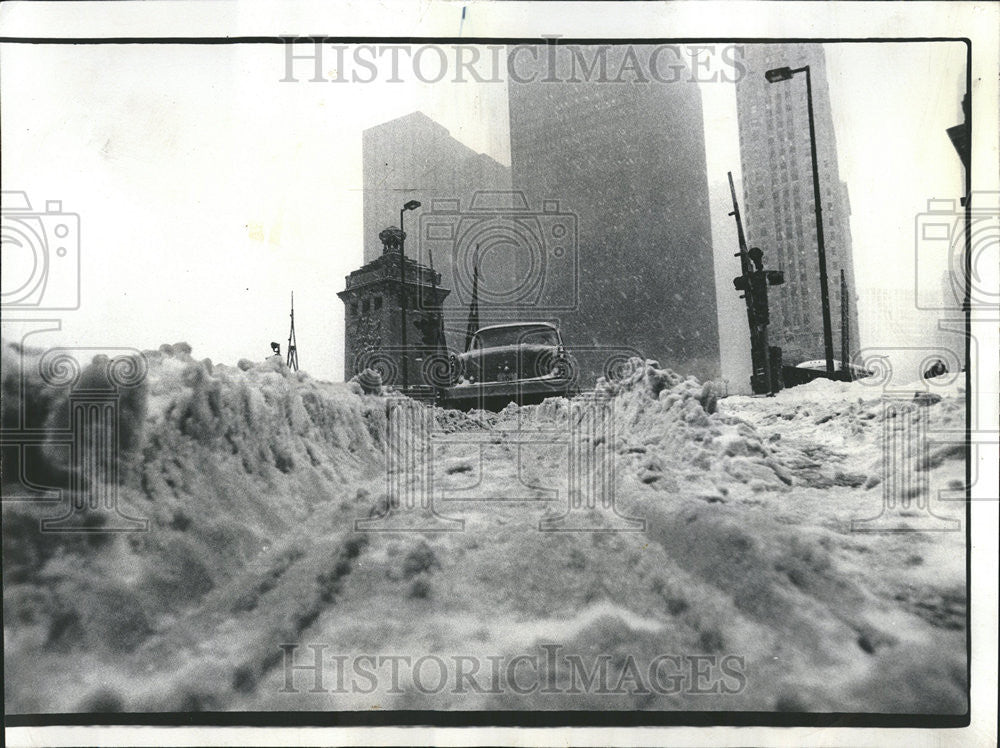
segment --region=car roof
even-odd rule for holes
[[[555,330],[559,329],[554,324],[547,322],[514,322],[510,323],[505,323],[486,326],[476,330],[476,334],[486,331],[491,330],[507,328],[526,327],[545,327]]]
[[[813,360],[805,361],[796,365],[796,368],[813,369],[825,369],[826,363],[826,359],[817,359]],[[842,362],[838,359],[833,359],[834,367],[842,367]],[[852,368],[863,369],[863,367],[849,362],[848,366]]]

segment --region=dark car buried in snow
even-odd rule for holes
[[[547,322],[519,322],[483,327],[475,332],[466,352],[453,358],[453,384],[442,391],[444,406],[462,410],[477,409],[499,410],[512,402],[521,405],[538,403],[549,397],[577,395],[576,373],[572,360],[566,353],[558,328]]]

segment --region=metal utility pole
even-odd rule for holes
[[[765,73],[766,80],[771,83],[789,80],[796,73],[805,72],[806,80],[809,130],[810,136],[814,200],[816,224],[824,341],[827,374],[834,374],[832,329],[822,215],[817,153],[810,71],[809,64],[793,70],[789,67],[778,68],[770,70]]]
[[[400,294],[401,328],[402,368],[402,387],[404,391],[408,385],[408,356],[406,310],[407,302],[405,268],[405,233],[403,224],[405,211],[413,210],[421,206],[420,201],[410,200],[401,207],[400,214]]]
[[[780,387],[779,379],[772,370],[780,355],[780,348],[771,349],[768,342],[769,307],[767,298],[769,285],[781,285],[784,281],[781,271],[764,271],[763,266],[763,252],[758,248],[748,249],[732,176],[730,171],[728,176],[734,210],[728,214],[735,218],[738,232],[739,252],[733,254],[741,260],[741,275],[733,279],[734,287],[742,293],[746,303],[748,324],[750,329],[752,370],[751,383],[752,391],[756,394],[774,394]]]
[[[295,371],[299,369],[296,338],[294,320],[294,292],[291,292],[291,299],[290,322],[290,328],[286,358],[286,363],[287,367]]]
[[[734,210],[728,214],[735,218],[738,235],[739,250],[734,256],[739,257],[741,265],[741,276],[734,280],[734,285],[745,293],[741,297],[745,299],[748,323],[751,335],[751,355],[752,371],[751,382],[752,390],[756,393],[771,391],[771,375],[767,352],[766,326],[762,334],[755,322],[755,307],[749,281],[753,269],[748,253],[748,249],[731,172],[727,172]],[[760,388],[759,380],[761,369],[767,388]],[[760,354],[763,346],[763,356]]]
[[[840,269],[840,293],[841,315],[841,369],[847,382],[852,381],[853,377],[849,362],[850,349],[849,326],[849,307],[848,288],[843,268]]]

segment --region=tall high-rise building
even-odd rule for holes
[[[515,62],[518,75],[508,82],[512,180],[545,226],[549,216],[571,216],[577,230],[575,242],[547,239],[553,272],[576,274],[575,285],[559,278],[549,286],[559,291],[555,306],[567,348],[626,345],[678,371],[704,378],[719,376],[719,345],[702,106],[698,84],[687,80],[657,82],[634,67],[648,71],[652,47],[608,46],[583,48],[585,58],[612,75],[580,72],[581,49],[553,46],[535,48],[535,56],[520,49]],[[574,252],[572,264],[565,262],[566,252]],[[554,233],[563,219],[552,219]]]
[[[510,190],[510,169],[484,154],[478,153],[452,137],[446,128],[423,113],[418,111],[364,130],[362,139],[364,206],[364,235],[366,239],[378,235],[383,228],[397,220],[400,207],[410,199],[422,201],[425,211],[434,199],[458,199],[467,205],[477,190]],[[365,262],[374,259],[381,253],[381,248],[366,246]],[[408,249],[417,240],[415,236],[407,242]]]
[[[764,75],[767,70],[784,67],[798,68],[808,64],[810,69],[834,357],[841,358],[840,270],[844,271],[849,292],[848,329],[851,353],[860,347],[850,224],[850,207],[846,184],[840,180],[824,52],[820,44],[747,45],[743,47],[742,61],[746,71],[736,85],[745,224],[749,244],[763,248],[768,266],[785,272],[786,284],[771,297],[771,343],[783,347],[783,359],[788,365],[824,357],[823,326],[811,150],[805,75],[801,72],[790,79],[769,84]]]
[[[421,226],[424,218],[444,204],[467,209],[471,204],[475,193],[481,191],[506,191],[510,189],[510,169],[486,155],[474,151],[451,136],[445,127],[418,111],[373,127],[363,131],[363,165],[365,261],[370,262],[382,255],[382,248],[370,242],[384,227],[397,224],[400,209],[406,201],[415,200],[422,202],[419,211],[407,214],[405,248],[407,256],[434,267],[440,273],[443,286],[464,290],[464,285],[455,281],[454,254],[440,244],[430,257],[422,241]],[[444,301],[446,316],[454,320],[462,315],[463,293],[455,293]]]

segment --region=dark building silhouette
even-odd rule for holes
[[[459,199],[467,205],[476,190],[510,190],[510,169],[484,154],[474,151],[451,136],[445,127],[418,111],[372,127],[362,133],[365,237],[374,237],[389,223],[395,221],[401,206],[411,198],[421,201],[425,210],[430,208],[434,199]],[[415,251],[419,244],[418,232],[412,231],[407,243],[407,252]],[[379,256],[381,250],[376,247],[365,247],[365,262]]]
[[[523,191],[531,208],[545,215],[545,200],[557,201],[557,211],[574,214],[577,228],[576,252],[576,309],[552,313],[559,319],[567,347],[628,345],[672,368],[704,378],[719,376],[719,343],[701,95],[697,84],[686,80],[659,82],[625,72],[613,80],[601,80],[601,75],[581,76],[571,48],[539,46],[537,57],[521,52],[517,58],[518,79],[536,76],[534,82],[520,83],[512,78],[508,84],[513,186]],[[608,70],[621,71],[626,47],[587,47],[588,60],[606,60]],[[653,47],[629,46],[643,68]]]
[[[849,292],[848,325],[851,353],[859,350],[858,309],[851,244],[850,207],[846,185],[840,180],[824,53],[821,44],[782,44],[778,45],[744,45],[742,59],[747,73],[736,84],[744,205],[748,243],[763,248],[769,267],[784,270],[786,282],[772,304],[772,344],[782,346],[784,361],[789,364],[825,357],[806,83],[802,72],[788,80],[770,84],[763,75],[769,69],[810,65],[834,354],[839,360],[841,353],[840,269],[844,271]]]
[[[424,368],[433,365],[432,357],[442,352],[441,339],[441,307],[451,290],[441,286],[441,275],[409,256],[408,241],[406,248],[405,271],[401,271],[400,241],[401,233],[395,226],[380,231],[381,254],[346,277],[346,289],[337,293],[345,305],[345,381],[369,367],[380,372],[384,385],[403,385],[403,343],[401,306],[405,298],[406,316],[407,385],[425,385],[431,377]],[[405,297],[401,293],[402,273],[405,280]]]

